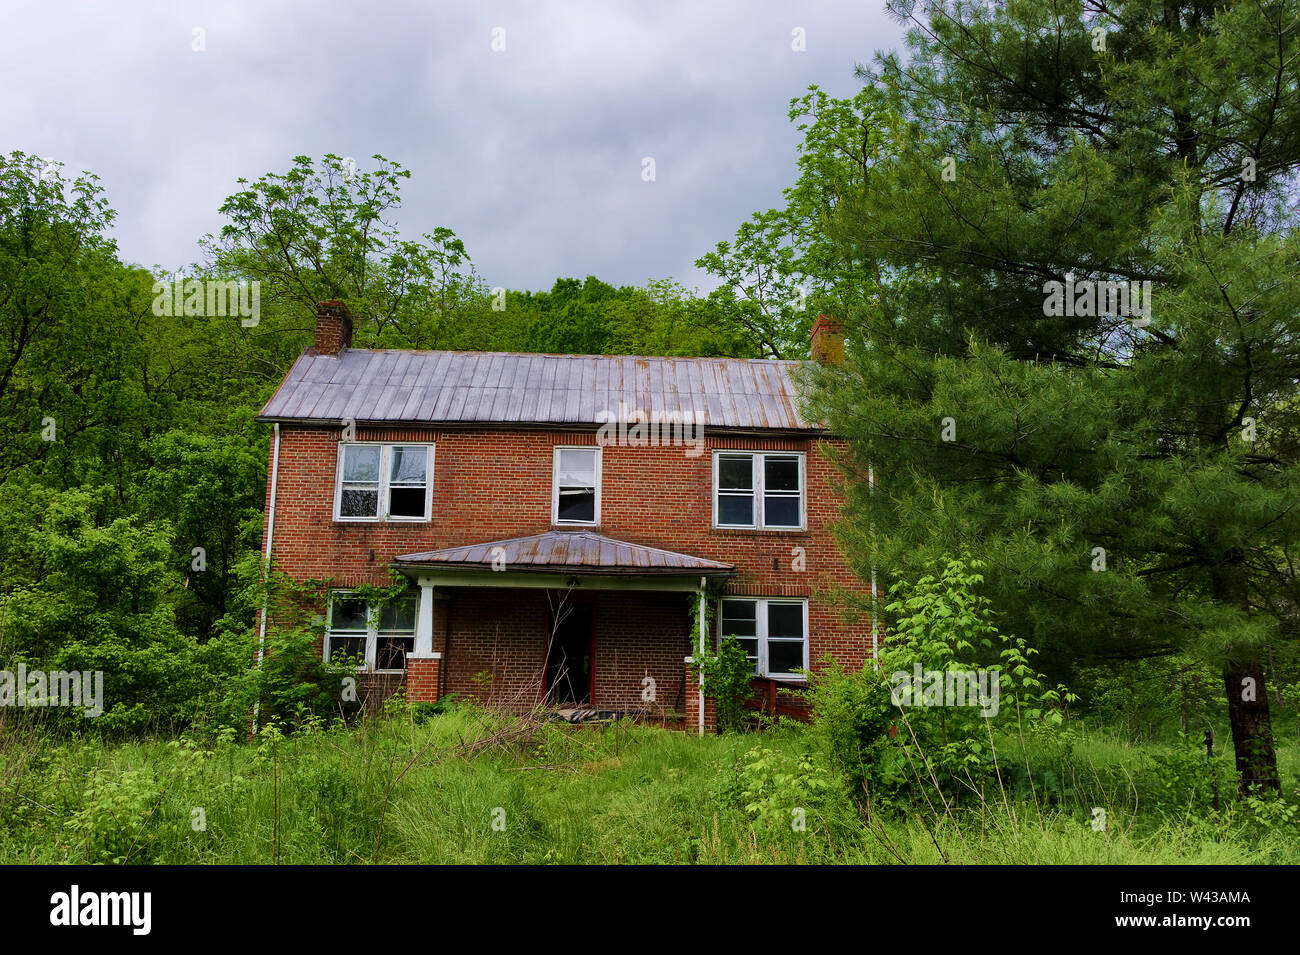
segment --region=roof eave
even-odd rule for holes
[[[530,565],[513,564],[510,568],[510,573],[559,574],[575,576],[644,576],[667,577],[733,576],[737,573],[734,567],[681,568],[667,567],[594,567],[587,565],[538,564]],[[491,563],[436,561],[409,561],[395,558],[393,564],[398,570],[438,570],[482,572],[493,570]]]
[[[341,427],[348,423],[360,428],[403,428],[410,429],[427,428],[434,429],[454,427],[476,430],[545,430],[564,431],[587,430],[598,431],[603,425],[591,422],[554,422],[446,420],[439,421],[395,420],[371,420],[269,416],[259,414],[252,419],[258,423],[273,423],[297,425],[304,427]],[[712,426],[705,424],[704,434],[715,433],[776,435],[796,437],[826,437],[832,435],[828,429],[820,427],[796,428],[774,428],[750,426]]]

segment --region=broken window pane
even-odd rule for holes
[[[390,516],[401,517],[425,517],[426,490],[424,486],[418,487],[394,487],[390,489],[388,512]]]
[[[364,663],[366,637],[362,636],[349,637],[331,636],[328,641],[328,659],[334,662],[342,662],[342,658],[348,657],[354,658],[358,666]]]
[[[557,510],[557,517],[559,521],[595,522],[595,493],[594,488],[560,488]]]
[[[376,516],[378,500],[378,488],[351,488],[345,487],[342,492],[340,506],[340,515],[344,517],[372,517]]]
[[[406,666],[406,657],[413,652],[414,637],[382,636],[377,637],[375,670],[403,670]]]
[[[402,597],[384,606],[380,613],[379,630],[383,632],[398,631],[411,631],[415,629],[417,605],[417,597]]]
[[[331,602],[330,630],[363,631],[368,630],[367,609],[365,600],[344,598],[335,600]]]
[[[348,483],[378,483],[380,472],[380,447],[371,445],[351,445],[344,448],[343,480]]]

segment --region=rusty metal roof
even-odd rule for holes
[[[734,566],[704,558],[612,539],[590,531],[552,531],[532,536],[495,541],[398,556],[394,560],[396,564],[487,570],[503,565],[510,570],[529,570],[541,572],[604,574],[663,574],[718,575],[734,573]]]
[[[643,415],[681,413],[687,422],[702,422],[710,428],[821,430],[799,414],[795,373],[806,362],[751,359],[589,356],[515,353],[345,349],[340,356],[322,355],[309,347],[298,359],[257,419],[265,421],[388,423],[507,423],[561,425],[599,425],[598,412],[618,414],[620,404]]]

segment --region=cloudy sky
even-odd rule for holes
[[[777,205],[794,176],[796,132],[785,116],[788,102],[814,82],[835,96],[855,91],[854,66],[901,42],[901,28],[885,15],[883,0],[621,2],[339,2],[174,0],[166,3],[25,1],[5,3],[0,49],[0,148],[55,158],[71,173],[89,170],[99,175],[118,216],[114,231],[124,260],[173,269],[198,259],[197,239],[223,224],[216,210],[240,178],[287,170],[294,155],[355,157],[362,168],[378,152],[411,170],[397,224],[408,238],[444,225],[459,234],[487,284],[523,289],[549,288],[557,276],[596,276],[618,285],[671,276],[691,287],[713,285],[692,263],[755,211]],[[644,158],[654,158],[654,182],[642,179]],[[795,30],[802,31],[806,50],[795,51]]]

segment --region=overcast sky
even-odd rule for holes
[[[397,224],[408,238],[444,225],[459,234],[488,285],[522,289],[548,289],[557,276],[595,276],[618,285],[672,276],[690,287],[714,285],[692,262],[755,211],[775,206],[794,177],[797,133],[786,117],[787,102],[815,82],[834,96],[856,91],[855,67],[901,42],[901,28],[885,16],[883,0],[860,2],[494,2],[223,2],[184,0],[168,3],[24,1],[4,3],[0,55],[0,146],[61,160],[65,176],[86,169],[99,175],[118,217],[114,230],[124,260],[174,269],[199,259],[197,239],[223,224],[216,210],[240,178],[287,170],[295,154],[353,156],[364,169],[377,152],[409,168]],[[644,158],[654,158],[655,181],[642,180]],[[806,51],[793,50],[795,29],[804,31]]]

